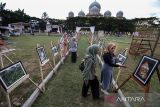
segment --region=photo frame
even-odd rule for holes
[[[58,52],[57,46],[53,46],[52,48],[51,46],[52,55],[55,56],[59,53]]]
[[[47,62],[47,58],[46,53],[44,47],[37,47],[36,49],[41,63],[42,65],[46,60]]]
[[[151,77],[159,63],[159,60],[152,58],[148,56],[143,56],[134,73],[134,77],[144,85],[146,85],[149,81],[151,78]]]
[[[24,78],[27,74],[27,73],[22,64],[20,60],[19,62],[17,62],[4,68],[0,70],[0,81],[2,85],[2,87],[6,90],[7,90],[14,86],[17,82],[22,80],[22,78]]]
[[[127,58],[127,57],[121,54],[120,53],[117,57],[117,59],[116,63],[120,65],[123,65],[125,62]]]
[[[57,51],[59,51],[60,47],[60,46],[59,42],[58,44],[56,44]]]

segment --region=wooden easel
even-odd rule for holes
[[[41,79],[43,83],[44,78],[43,71],[43,67],[48,63],[51,68],[53,69],[52,65],[50,64],[49,59],[45,60],[42,64],[39,58],[39,63],[40,67]],[[44,83],[43,89],[45,92],[45,85]],[[40,44],[37,44],[37,48],[40,47]]]
[[[124,85],[131,79],[133,79],[139,86],[142,87],[143,90],[144,91],[144,97],[145,97],[144,99],[145,99],[145,106],[147,104],[147,101],[148,101],[148,96],[147,93],[149,93],[149,90],[150,90],[150,82],[151,82],[151,80],[148,81],[145,85],[141,83],[136,77],[134,77],[134,73],[130,74],[127,79],[118,88],[113,91],[117,92]],[[157,70],[157,74],[158,74],[158,67],[156,69]],[[158,77],[160,79],[159,77]],[[158,75],[159,76],[159,75]]]
[[[115,82],[116,84],[118,81],[118,79],[121,73],[121,69],[122,68],[118,67],[118,72]]]
[[[17,81],[17,83],[13,85],[13,86],[8,89],[7,90],[3,88],[3,90],[6,96],[8,104],[8,107],[12,107],[11,104],[10,95],[9,94],[17,87],[24,81],[27,79],[33,83],[43,94],[43,90],[41,90],[37,84],[31,79],[29,78],[29,74],[28,74],[22,78],[20,79],[22,80]]]
[[[121,73],[121,67],[118,67],[118,72],[115,82],[116,84]],[[121,54],[125,56],[127,56],[128,52],[128,48],[126,48]]]
[[[55,67],[56,63],[55,59],[56,57],[59,53],[58,51],[57,53],[54,53],[54,56],[52,52],[53,63],[54,61],[54,65]],[[53,42],[52,40],[51,43],[51,48],[54,47]],[[61,60],[61,57],[60,58]]]
[[[156,69],[159,81],[160,84],[160,72],[157,66],[157,69]]]
[[[100,48],[100,56],[101,58],[104,52],[104,44],[105,46],[104,40],[100,40],[99,42]]]
[[[141,83],[135,78],[133,73],[131,74],[130,74],[126,80],[115,90],[113,91],[118,91],[124,84],[125,86],[125,82],[126,83],[131,79],[133,79],[136,83],[142,87],[145,94],[144,93],[145,99],[145,104],[147,101],[147,93],[149,93],[150,85],[150,80],[145,86]]]
[[[9,49],[7,50],[2,50],[0,53],[1,66],[2,69],[4,66],[4,62],[3,64],[4,60],[3,62],[3,56],[5,58],[12,63],[14,62],[5,54],[8,53],[15,50],[16,49]]]

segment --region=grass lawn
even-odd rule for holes
[[[81,60],[84,56],[86,51],[87,46],[89,45],[87,41],[86,37],[81,37],[78,44],[78,57],[77,62],[76,64],[72,64],[70,60],[70,54],[67,58],[64,63],[59,69],[57,74],[53,76],[53,77],[46,86],[46,90],[44,94],[41,94],[33,105],[33,107],[98,107],[102,107],[104,106],[103,95],[101,92],[101,99],[97,101],[93,101],[91,96],[87,98],[82,98],[81,96],[82,78],[81,73],[78,68],[78,66]],[[58,37],[50,36],[23,36],[15,38],[15,42],[13,46],[12,47],[16,49],[14,54],[9,54],[9,57],[15,62],[19,60],[21,60],[25,67],[27,72],[30,74],[30,78],[34,80],[35,82],[40,83],[41,81],[38,59],[38,57],[36,51],[36,44],[38,43],[44,45],[45,45],[45,49],[48,57],[51,61],[52,65],[53,63],[50,50],[50,42],[53,41],[57,43]],[[24,102],[28,96],[32,93],[35,88],[29,81],[25,81],[25,82],[15,89],[11,94],[11,99],[13,100],[17,98],[18,98],[20,102]],[[130,55],[129,54],[126,62],[126,64],[130,67],[126,69],[122,69],[122,72],[118,80],[118,84],[120,84],[134,71],[138,64],[142,56],[138,56],[134,61],[134,56]],[[105,39],[106,43],[110,42],[111,41],[117,44],[116,56],[126,48],[129,48],[131,40],[131,38],[123,37],[106,37]],[[121,88],[123,92],[131,93],[138,92],[143,92],[141,87],[140,87],[132,80],[128,82]],[[150,92],[156,93],[160,92],[160,87],[157,76],[155,72],[151,80],[151,85]],[[50,67],[46,65],[45,70],[44,72],[45,76],[51,71]],[[97,71],[97,75],[100,80],[100,67],[98,67]],[[116,77],[118,69],[116,67],[114,73],[114,77]],[[0,96],[0,102],[4,102],[6,100],[2,99],[1,99],[3,95]],[[7,60],[6,62],[5,61],[6,65],[8,64]]]

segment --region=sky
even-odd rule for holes
[[[43,12],[47,12],[49,18],[62,19],[66,19],[67,16],[70,11],[73,11],[74,15],[74,16],[78,16],[78,12],[82,10],[83,12],[84,10],[85,14],[89,13],[89,6],[92,2],[96,1],[94,0],[1,0],[0,2],[5,3],[6,3],[6,5],[5,9],[8,9],[14,11],[18,9],[18,8],[22,10],[23,8],[25,13],[33,17],[33,16],[36,17],[41,18]],[[121,10],[122,12],[123,10],[123,16],[127,18],[127,19],[140,18],[145,18],[155,16],[159,18],[160,18],[160,0],[96,0],[98,2],[101,6],[100,14],[104,14],[104,12],[108,10],[111,11],[113,17],[115,17],[117,12]]]

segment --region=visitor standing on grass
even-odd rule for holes
[[[87,53],[85,57],[85,67],[83,71],[82,70],[83,81],[84,79],[82,90],[82,95],[83,97],[87,97],[88,89],[91,88],[92,95],[93,99],[95,99],[99,98],[99,83],[95,72],[96,68],[97,57],[95,56],[97,55],[99,50],[99,46],[95,44],[92,44],[94,45],[88,47],[87,49]]]
[[[66,31],[61,38],[59,42],[60,44],[61,53],[62,55],[61,54],[62,57],[66,56],[66,54],[68,50],[68,41],[69,43],[68,38]]]
[[[65,56],[68,50],[68,42],[69,44],[68,38],[68,34],[65,32],[63,36],[63,39],[64,51],[63,55]]]
[[[69,48],[71,55],[71,61],[72,63],[76,63],[77,55],[77,42],[75,37],[74,36],[71,40],[70,46],[70,50]]]
[[[112,91],[111,90],[112,83],[113,71],[113,67],[127,67],[124,65],[120,65],[116,64],[116,57],[114,53],[116,48],[116,45],[114,43],[110,43],[106,46],[103,56],[103,60],[104,62],[102,67],[101,76],[101,84],[102,86],[101,91],[105,93],[105,94],[109,94],[108,92]]]

